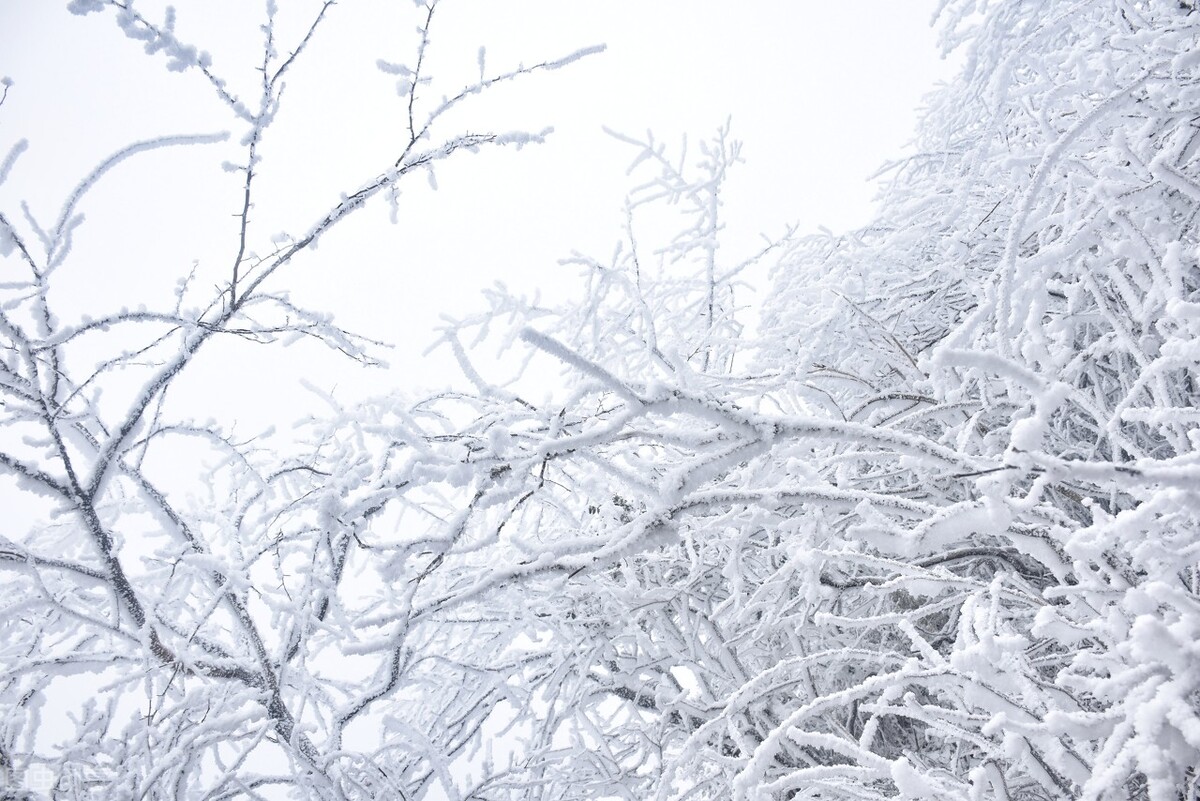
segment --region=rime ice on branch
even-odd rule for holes
[[[444,131],[446,109],[534,72],[558,69],[601,48],[496,73],[481,70],[478,80],[432,101],[434,50],[428,43],[437,0],[418,3],[417,62],[403,107],[410,123],[390,154],[313,220],[295,220],[297,236],[274,236],[256,224],[271,196],[262,189],[261,160],[286,129],[284,85],[344,11],[328,0],[305,12],[302,4],[268,2],[250,92],[238,93],[228,68],[182,37],[187,15],[205,10],[168,8],[161,20],[130,0],[72,0],[71,12],[107,16],[182,80],[199,80],[215,93],[238,143],[225,168],[236,176],[238,191],[211,211],[223,221],[237,208],[227,262],[216,276],[185,271],[167,308],[138,308],[61,320],[66,266],[84,261],[119,282],[125,252],[103,252],[79,234],[98,183],[126,180],[125,161],[164,147],[217,147],[226,134],[167,136],[127,145],[103,161],[68,194],[54,223],[45,224],[24,204],[0,212],[0,474],[15,484],[19,507],[46,511],[48,523],[0,531],[0,796],[53,774],[65,793],[76,777],[107,798],[418,798],[431,791],[458,798],[509,780],[507,764],[489,764],[469,778],[448,769],[458,759],[484,765],[482,734],[527,715],[529,663],[510,652],[522,629],[436,618],[411,602],[418,588],[446,585],[420,534],[436,527],[394,472],[418,465],[424,431],[402,421],[377,453],[364,456],[358,447],[379,430],[348,434],[356,419],[336,417],[295,454],[270,452],[220,423],[180,419],[172,402],[182,377],[213,370],[196,364],[218,339],[259,344],[310,338],[365,364],[376,364],[379,344],[342,330],[325,311],[300,308],[286,294],[289,268],[310,255],[318,240],[376,197],[392,195],[407,176],[482,147],[539,143],[549,131]],[[0,182],[34,182],[19,158],[26,149],[55,145],[21,140],[0,160]],[[212,496],[196,498],[171,488],[171,478],[190,472]],[[384,520],[400,533],[385,539],[370,526]],[[171,252],[160,264],[191,263],[192,254]],[[283,41],[281,20],[299,25],[294,41]],[[222,375],[210,376],[210,387],[236,393]]]
[[[540,742],[572,749],[568,762],[547,764],[554,798],[764,799],[811,798],[1179,799],[1197,796],[1200,758],[1200,459],[1200,313],[1200,11],[1186,1],[1031,4],[946,2],[940,22],[947,45],[967,49],[964,75],[932,97],[915,154],[890,167],[877,222],[855,233],[785,242],[757,340],[742,337],[716,236],[726,131],[698,159],[699,176],[651,139],[637,142],[639,176],[658,171],[635,192],[623,241],[609,261],[577,256],[587,286],[579,303],[552,311],[495,293],[491,312],[446,333],[476,388],[474,396],[435,399],[420,408],[457,427],[435,439],[448,473],[472,494],[446,554],[507,553],[463,577],[473,599],[499,597],[518,584],[559,687],[546,708],[573,717]],[[535,403],[481,369],[461,343],[488,335],[525,344],[525,358],[560,364],[565,378],[547,403]],[[684,213],[678,238],[649,247],[638,217],[647,201]]]

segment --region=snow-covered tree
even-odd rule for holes
[[[552,308],[495,290],[486,311],[446,326],[440,343],[470,385],[458,392],[332,408],[292,456],[261,452],[214,427],[171,420],[164,393],[214,338],[308,334],[364,360],[370,348],[271,288],[314,238],[428,161],[512,137],[470,134],[438,141],[412,123],[401,158],[268,258],[235,262],[206,308],[185,312],[200,291],[185,282],[177,309],[62,323],[50,313],[55,272],[66,258],[87,179],[52,226],[1,217],[6,263],[24,271],[3,284],[5,438],[0,466],[57,513],[50,525],[2,542],[0,562],[12,576],[2,619],[2,769],[83,766],[111,797],[213,797],[623,799],[1195,799],[1200,788],[1200,422],[1197,377],[1200,294],[1200,12],[1178,0],[947,0],[938,16],[946,45],[964,53],[963,75],[930,97],[913,154],[892,166],[874,225],[848,235],[798,239],[788,230],[753,253],[729,253],[720,192],[741,151],[726,127],[692,152],[622,135],[637,152],[624,232],[609,259],[573,254],[583,285],[578,302]],[[239,102],[203,55],[127,8],[117,13],[126,31],[210,82],[245,128],[242,189],[251,193],[262,132],[274,120],[279,76],[294,62],[267,39],[261,99]],[[156,485],[155,448],[178,436],[201,439],[223,455],[213,493],[235,503],[181,503]],[[39,715],[78,675],[101,687],[55,743],[39,735]],[[774,282],[752,329],[741,278],[749,265],[772,261]],[[411,97],[423,98],[425,33],[413,65],[387,65]],[[131,401],[113,406],[96,392],[141,370]],[[254,236],[245,202],[238,242]],[[75,1],[79,12],[123,4]]]
[[[305,337],[368,364],[375,345],[338,327],[323,310],[308,311],[288,299],[288,276],[332,230],[368,203],[393,199],[401,183],[467,151],[539,142],[543,133],[468,130],[446,134],[448,112],[493,87],[568,64],[595,49],[498,73],[485,66],[483,50],[468,55],[478,80],[463,86],[431,83],[430,31],[440,6],[432,0],[401,9],[418,29],[408,63],[378,62],[397,83],[394,147],[313,219],[293,221],[293,235],[275,236],[258,222],[270,216],[260,176],[262,161],[291,121],[283,88],[342,10],[329,0],[310,10],[267,2],[257,65],[247,78],[183,38],[173,8],[161,19],[121,0],[72,0],[70,11],[114,18],[122,31],[184,80],[207,83],[237,135],[167,136],[128,145],[103,161],[66,196],[55,219],[42,219],[25,204],[0,209],[0,474],[21,515],[47,520],[24,529],[6,518],[0,546],[0,795],[8,799],[36,790],[61,798],[302,798],[420,798],[436,787],[446,797],[461,797],[508,781],[511,755],[480,750],[521,719],[529,699],[529,660],[513,648],[521,633],[512,619],[451,620],[418,599],[430,584],[454,595],[420,544],[430,524],[403,521],[382,538],[370,521],[401,518],[395,502],[429,508],[434,501],[397,493],[424,446],[407,422],[313,431],[312,445],[277,454],[219,424],[177,417],[174,389],[199,368],[211,392],[237,393],[237,383],[197,361],[223,343],[250,346]],[[218,146],[234,179],[226,185],[236,225],[229,229],[227,208],[209,208],[217,234],[230,230],[228,262],[180,273],[174,300],[162,308],[108,309],[103,298],[86,298],[82,312],[65,282],[81,261],[106,276],[144,243],[137,219],[111,253],[71,247],[89,234],[83,218],[96,187],[151,150]],[[0,181],[36,181],[21,171],[23,152],[55,144],[21,140],[0,160]],[[190,214],[189,189],[172,179],[169,200]],[[449,770],[462,759],[471,771]]]
[[[490,546],[490,573],[471,568],[472,585],[493,598],[518,583],[541,624],[535,637],[561,678],[545,708],[572,713],[557,735],[578,751],[545,798],[749,798],[1194,799],[1200,761],[1200,495],[1198,361],[1200,161],[1200,15],[1188,2],[946,2],[940,21],[947,46],[966,50],[964,74],[930,98],[915,153],[893,166],[875,223],[859,232],[783,243],[757,340],[741,337],[734,300],[739,263],[722,261],[719,185],[734,156],[725,133],[702,151],[695,178],[654,141],[637,144],[659,175],[634,193],[623,243],[610,262],[579,258],[588,288],[578,305],[550,312],[497,295],[491,313],[446,333],[477,393],[451,401],[467,423],[445,441],[468,451],[475,505],[449,553]],[[459,345],[473,326],[520,338],[532,360],[556,359],[566,370],[560,393],[540,404],[480,374]],[[647,200],[688,215],[679,238],[648,246],[637,225]]]

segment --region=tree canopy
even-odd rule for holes
[[[121,150],[79,185],[52,226],[0,209],[0,420],[0,469],[53,513],[28,531],[1,532],[0,773],[17,789],[35,766],[55,776],[57,798],[99,787],[105,798],[818,799],[1195,799],[1200,791],[1200,263],[1200,12],[1179,0],[1026,3],[946,0],[938,19],[945,47],[965,53],[962,75],[930,96],[912,152],[888,168],[875,222],[861,230],[806,238],[788,229],[746,259],[727,261],[720,191],[741,150],[725,126],[689,156],[654,139],[619,136],[634,156],[625,227],[610,257],[571,256],[581,278],[575,300],[551,306],[496,290],[441,331],[439,347],[463,372],[461,389],[417,398],[409,391],[332,409],[309,424],[290,451],[261,450],[219,426],[173,419],[167,393],[210,339],[309,336],[365,362],[373,347],[286,297],[286,270],[326,232],[411,174],[466,150],[538,141],[537,132],[441,134],[443,111],[496,84],[573,62],[588,51],[495,74],[427,106],[421,64],[436,3],[418,3],[422,33],[412,62],[380,65],[407,87],[411,123],[394,161],[266,257],[247,257],[256,163],[288,72],[331,3],[290,50],[267,36],[259,97],[234,97],[201,52],[118,0],[74,0],[73,11],[112,13],[129,35],[206,80],[244,127],[238,255],[210,297],[183,277],[174,309],[125,311],[99,320],[58,320],[52,291],[80,224],[78,203],[111,165],[155,147],[205,144],[203,137],[152,140]],[[214,453],[210,498],[184,498],[160,487],[158,450],[183,437]],[[772,264],[772,288],[759,308],[746,308],[743,278],[751,264]],[[100,400],[107,385],[137,387],[119,407]],[[3,181],[24,145],[0,166]]]

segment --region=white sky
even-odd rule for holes
[[[298,302],[331,312],[350,330],[396,344],[390,371],[363,377],[353,366],[316,349],[252,348],[236,342],[210,351],[188,387],[198,417],[236,417],[251,429],[280,417],[279,394],[294,395],[297,376],[348,393],[449,381],[443,359],[421,357],[442,312],[462,314],[482,307],[476,290],[500,279],[517,291],[563,292],[575,273],[556,264],[574,248],[605,259],[618,237],[631,150],[600,132],[602,126],[675,144],[685,132],[694,144],[730,117],[747,161],[732,178],[725,199],[731,257],[794,221],[806,232],[823,225],[838,231],[867,222],[874,189],[865,179],[907,143],[922,96],[951,70],[940,58],[930,28],[933,0],[755,0],[444,0],[436,15],[428,71],[436,79],[430,97],[454,92],[477,73],[477,48],[486,44],[489,70],[542,61],[602,41],[609,50],[560,71],[533,76],[466,105],[443,123],[442,132],[556,128],[551,140],[541,147],[472,154],[439,171],[436,194],[419,175],[404,192],[401,224],[390,227],[383,202],[357,214],[282,278]],[[162,56],[148,57],[118,30],[110,13],[74,18],[55,0],[0,0],[0,72],[16,82],[0,112],[0,154],[22,136],[32,145],[0,191],[0,209],[18,218],[21,198],[48,224],[75,183],[99,160],[130,141],[164,134],[243,130],[197,73],[167,74]],[[306,230],[337,198],[382,171],[397,154],[403,105],[374,61],[409,61],[417,16],[410,0],[341,0],[289,82],[284,111],[268,135],[255,219],[260,249],[275,232]],[[234,255],[234,214],[239,208],[238,176],[220,171],[221,160],[242,158],[233,145],[149,154],[119,167],[90,195],[73,259],[63,272],[60,316],[103,313],[127,305],[166,306],[174,283],[198,259],[202,287],[222,280]],[[214,69],[237,91],[252,94],[262,8],[249,0],[178,3],[178,34],[214,54]],[[294,40],[317,4],[311,0],[280,0],[281,48]],[[141,13],[160,20],[162,3],[140,0]]]

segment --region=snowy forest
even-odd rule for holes
[[[21,81],[0,88],[0,374],[0,799],[280,799],[744,801],[867,799],[1198,801],[1200,794],[1200,19],[1194,0],[944,0],[934,24],[962,69],[914,115],[915,144],[883,173],[873,223],[846,233],[781,232],[745,259],[727,260],[721,192],[742,148],[726,126],[684,147],[620,134],[632,160],[620,245],[603,256],[562,254],[580,277],[568,299],[545,301],[496,288],[439,329],[434,353],[460,374],[456,389],[422,394],[412,387],[345,402],[317,374],[303,376],[324,404],[282,435],[260,440],[228,419],[199,419],[185,403],[196,374],[234,394],[238,354],[309,346],[370,370],[383,346],[288,293],[292,276],[323,259],[318,245],[375,208],[404,219],[402,188],[458,161],[483,172],[499,152],[540,145],[548,131],[479,128],[471,105],[513,83],[565,83],[601,46],[495,67],[480,49],[466,84],[439,84],[430,65],[444,0],[401,4],[416,33],[410,53],[377,53],[402,122],[391,155],[282,235],[259,223],[260,174],[289,121],[287,83],[346,4],[318,1],[300,24],[289,3],[265,3],[251,80],[235,79],[175,19],[128,0],[70,0],[70,10],[146,57],[142,67],[203,90],[224,113],[212,132],[132,141],[83,173],[48,218],[14,198],[40,182],[24,165],[45,142],[17,139],[4,123]],[[161,305],[129,308],[71,294],[70,285],[140,246],[92,237],[93,197],[141,160],[214,152],[204,165],[225,183],[220,264],[185,251],[156,254],[172,285]],[[745,275],[762,267],[771,277],[763,300],[746,304]]]

